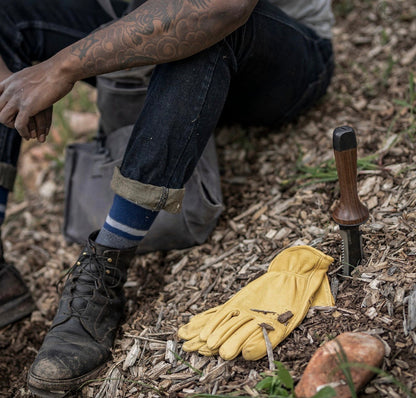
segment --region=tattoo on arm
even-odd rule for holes
[[[213,43],[222,33],[224,22],[218,15],[214,18],[212,0],[148,0],[140,7],[121,19],[106,27],[93,33],[86,38],[74,44],[71,48],[71,53],[83,61],[83,70],[90,75],[104,73],[110,69],[114,70],[127,68],[139,65],[154,64],[171,61],[197,52]]]
[[[93,45],[99,41],[95,38],[94,34],[93,34],[88,36],[81,42],[80,42],[78,46],[74,45],[72,49],[72,53],[77,56],[78,56],[81,61],[84,57],[86,57],[88,51]]]
[[[210,1],[202,0],[190,0],[190,3],[194,5],[195,7],[202,8],[208,8]]]

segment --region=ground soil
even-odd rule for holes
[[[126,289],[128,300],[125,320],[118,334],[111,359],[98,378],[76,394],[85,397],[184,397],[197,393],[226,394],[256,396],[253,387],[270,365],[266,358],[251,363],[239,357],[231,361],[182,352],[176,331],[190,316],[222,303],[248,283],[262,274],[273,257],[284,248],[301,243],[313,246],[334,257],[329,274],[336,300],[335,308],[325,311],[310,311],[302,323],[274,351],[274,359],[284,363],[297,381],[313,353],[323,342],[345,331],[364,331],[382,338],[386,350],[383,369],[416,393],[416,333],[406,328],[408,299],[416,284],[415,256],[416,188],[415,144],[416,136],[416,106],[414,88],[416,72],[416,5],[409,1],[334,1],[337,22],[334,31],[336,70],[329,92],[315,107],[297,121],[276,131],[264,128],[244,129],[237,126],[217,131],[218,155],[221,169],[224,209],[217,227],[206,243],[189,249],[140,255],[131,268]],[[26,280],[38,307],[32,316],[0,330],[0,397],[31,397],[25,383],[28,370],[53,318],[59,296],[54,285],[79,255],[80,246],[66,243],[61,233],[63,220],[63,170],[56,161],[51,165],[47,151],[41,152],[38,145],[23,148],[22,163],[33,170],[23,178],[23,192],[15,192],[10,201],[7,221],[3,229],[6,258],[15,264]],[[341,237],[330,215],[339,196],[337,181],[317,182],[311,173],[327,171],[322,163],[333,159],[332,130],[340,125],[351,125],[357,132],[359,159],[371,156],[372,167],[364,166],[358,173],[359,196],[370,210],[370,219],[361,227],[366,258],[350,278],[340,272]],[[387,377],[377,375],[361,392],[362,397],[406,397]],[[168,354],[173,349],[187,364]]]

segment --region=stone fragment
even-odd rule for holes
[[[350,398],[352,395],[340,366],[340,357],[343,351],[347,358],[348,363],[357,363],[367,365],[374,367],[380,367],[384,357],[385,350],[382,341],[377,338],[365,333],[361,333],[347,332],[326,343],[315,352],[308,364],[300,380],[295,389],[296,397],[301,398],[307,398],[311,397],[327,385],[331,386],[335,389],[337,398]],[[367,384],[374,374],[370,370],[363,367],[352,366],[348,368],[357,392]]]

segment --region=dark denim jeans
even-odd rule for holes
[[[154,186],[181,189],[191,174],[211,134],[220,120],[250,124],[278,125],[295,117],[314,103],[325,93],[333,71],[333,56],[331,42],[316,35],[314,31],[298,23],[265,0],[260,1],[246,24],[217,44],[187,59],[159,65],[154,70],[143,110],[137,120],[120,170],[122,177]],[[83,37],[110,19],[94,0],[3,0],[0,12],[0,54],[11,69],[16,71],[36,61],[47,59],[62,48]],[[0,126],[0,162],[16,165],[21,139],[14,131]],[[117,11],[121,13],[125,3],[115,3]]]

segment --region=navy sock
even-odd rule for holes
[[[3,223],[5,218],[5,214],[7,203],[9,191],[5,188],[0,186],[0,227]]]
[[[153,211],[146,209],[127,200],[118,195],[115,195],[112,206],[104,224],[97,237],[96,242],[101,245],[118,249],[122,249],[137,246],[144,237],[151,226],[158,213],[157,211]]]

